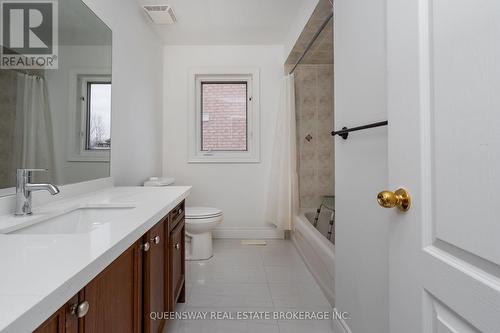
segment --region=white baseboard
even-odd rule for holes
[[[345,321],[346,320],[344,320],[340,318],[336,318],[332,319],[332,328],[334,333],[352,333],[349,327]],[[339,310],[334,308],[334,312],[339,312]]]
[[[284,232],[280,230],[273,228],[216,228],[213,232],[213,238],[226,239],[284,239]]]

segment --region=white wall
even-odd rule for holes
[[[383,127],[350,134],[346,142],[339,137],[335,137],[336,187],[336,222],[335,305],[339,310],[351,312],[351,319],[346,322],[353,332],[388,332],[388,223],[387,212],[377,206],[376,194],[387,186],[387,128]],[[386,71],[385,0],[336,0],[334,21],[335,39],[335,118],[336,128],[360,125],[387,119],[386,104]]]
[[[70,70],[86,68],[97,69],[110,70],[111,62],[110,64],[111,47],[107,46],[94,46],[87,45],[83,46],[59,46],[59,65],[58,70],[46,71],[45,76],[48,88],[50,107],[52,115],[54,144],[56,184],[67,184],[102,178],[109,177],[110,173],[109,162],[69,162],[67,154],[68,136],[68,131],[75,131],[75,126],[69,127],[69,114],[70,110],[68,110],[70,93],[69,90],[70,84],[69,80]],[[78,103],[75,100],[74,105]]]
[[[142,181],[150,176],[161,172],[162,136],[162,44],[159,38],[153,30],[146,16],[136,0],[83,0],[113,31],[112,95],[112,136],[111,173],[117,185],[140,185]]]
[[[165,95],[164,124],[164,162],[163,175],[175,177],[178,185],[193,185],[193,190],[188,201],[188,205],[200,205],[217,207],[224,211],[224,221],[219,227],[216,236],[237,237],[243,232],[249,237],[269,237],[277,234],[264,221],[267,191],[269,180],[270,162],[283,73],[283,46],[165,46],[164,51],[164,91]],[[257,164],[187,164],[188,152],[188,69],[195,67],[225,67],[260,67],[261,129],[261,162]]]

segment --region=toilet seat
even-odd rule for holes
[[[186,207],[185,218],[191,220],[208,219],[222,216],[222,211],[218,209],[210,207]]]

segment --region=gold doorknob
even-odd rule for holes
[[[394,192],[390,191],[384,191],[380,192],[377,196],[377,200],[379,205],[385,208],[392,208],[396,207],[402,211],[409,211],[411,204],[411,198],[408,192],[405,189],[401,188]]]

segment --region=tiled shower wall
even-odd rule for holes
[[[295,73],[296,110],[297,122],[297,138],[300,204],[301,209],[317,208],[320,204],[323,196],[334,195],[334,141],[330,133],[333,129],[334,121],[333,86],[333,65],[304,65],[297,66]],[[308,135],[312,136],[310,142],[306,139]]]
[[[14,133],[17,87],[13,82],[15,82],[16,72],[8,70],[0,70],[0,189],[3,188],[15,186],[15,178],[8,172],[11,171],[12,142]]]

